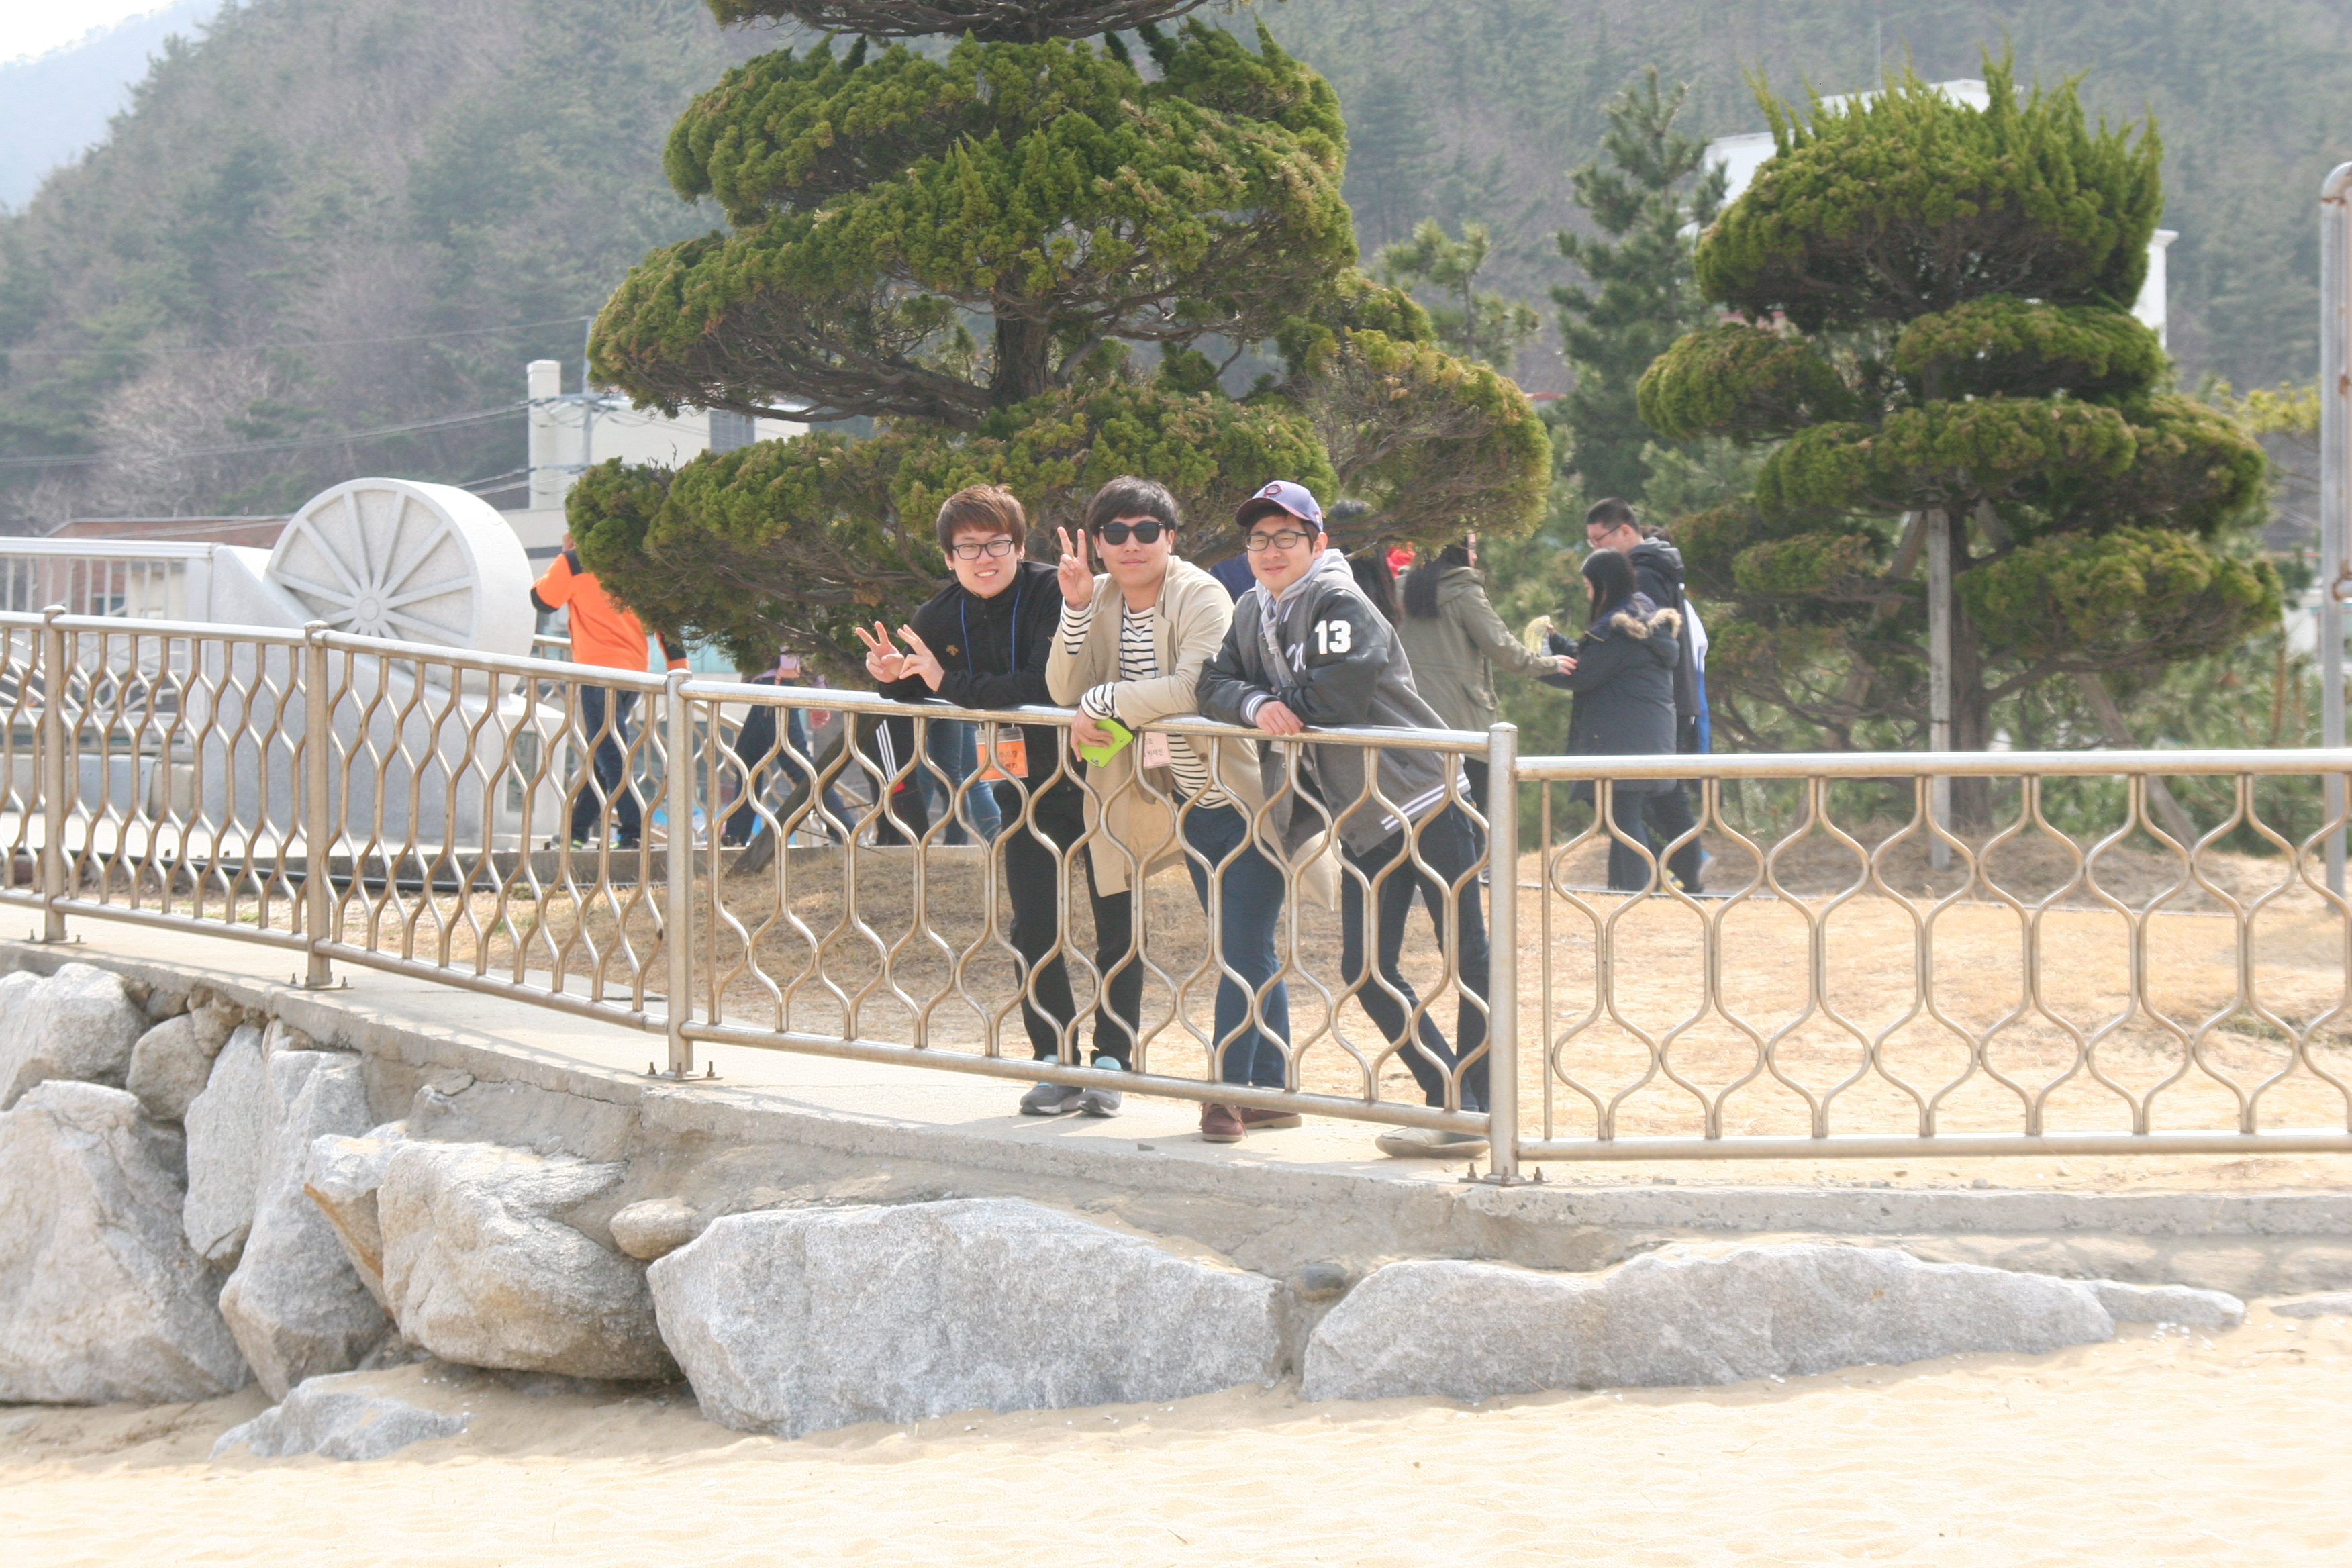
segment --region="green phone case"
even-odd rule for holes
[[[1076,748],[1079,756],[1092,765],[1098,766],[1106,764],[1134,740],[1134,734],[1115,719],[1097,720],[1097,727],[1113,736],[1109,744],[1097,747],[1080,746]]]

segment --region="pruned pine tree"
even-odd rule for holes
[[[1637,408],[1637,384],[1653,362],[1680,336],[1715,314],[1693,279],[1691,237],[1713,219],[1724,197],[1725,174],[1703,169],[1705,142],[1675,128],[1690,86],[1666,87],[1654,66],[1611,104],[1601,156],[1571,172],[1571,191],[1603,238],[1563,231],[1556,237],[1560,255],[1581,272],[1588,284],[1554,287],[1562,353],[1576,379],[1554,415],[1572,434],[1573,462],[1586,495],[1642,499],[1651,470],[1642,450],[1655,437]]]
[[[1196,559],[1233,552],[1223,518],[1253,489],[1277,475],[1369,503],[1351,538],[1524,529],[1539,510],[1549,452],[1539,420],[1512,383],[1444,352],[1411,297],[1361,275],[1342,184],[1345,130],[1331,87],[1259,31],[1256,47],[1192,20],[1171,34],[1139,26],[1148,74],[1117,37],[990,42],[970,33],[940,58],[859,41],[765,55],[732,71],[689,107],[670,136],[665,167],[680,196],[715,200],[730,228],[656,251],[634,270],[597,319],[590,355],[594,377],[665,410],[689,405],[809,422],[809,435],[699,458],[676,472],[605,465],[574,489],[570,510],[585,560],[652,623],[761,658],[783,641],[842,667],[856,662],[851,624],[906,614],[942,576],[929,523],[941,498],[971,481],[1006,483],[1024,499],[1047,542],[1104,479],[1129,471],[1166,482],[1201,524],[1180,537]],[[1273,345],[1285,369],[1238,399],[1222,383],[1244,344]],[[1062,27],[1081,8],[1048,3],[1026,8],[1039,26]],[[914,33],[939,6],[879,6]],[[874,435],[854,441],[828,426],[870,418]],[[988,8],[1001,35],[1021,6]]]
[[[1202,7],[1208,0],[709,0],[709,9],[721,24],[741,24],[760,20],[794,21],[815,30],[880,38],[938,35],[971,37],[980,42],[1042,43],[1050,39],[1088,37],[1157,24]]]
[[[1521,346],[1538,335],[1542,328],[1534,308],[1478,286],[1478,278],[1488,258],[1492,238],[1484,223],[1465,222],[1458,240],[1449,237],[1436,218],[1420,222],[1409,241],[1382,249],[1375,260],[1381,281],[1430,297],[1422,300],[1440,342],[1451,353],[1508,372]]]
[[[1685,334],[1641,382],[1643,416],[1668,437],[1772,444],[1748,497],[1681,521],[1675,530],[1698,592],[1724,606],[1712,612],[1711,685],[1790,712],[1832,743],[1851,743],[1858,725],[1917,744],[1928,718],[1927,554],[1938,531],[1952,554],[1953,746],[1984,749],[1996,705],[2055,678],[2077,680],[2095,710],[2112,712],[2105,680],[2229,648],[2278,620],[2279,582],[2271,565],[2231,548],[2263,492],[2263,455],[2228,415],[2170,391],[2170,368],[2156,335],[2131,315],[2162,200],[2154,127],[2088,128],[2072,84],[2021,97],[2006,61],[1987,61],[1988,109],[1968,108],[1906,72],[1874,99],[1799,114],[1767,96],[1778,152],[1697,247],[1699,285],[1738,318]]]

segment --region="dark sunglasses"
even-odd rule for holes
[[[1099,525],[1094,531],[1098,539],[1114,546],[1127,543],[1131,534],[1136,542],[1148,545],[1159,542],[1165,528],[1161,522],[1154,521],[1133,524],[1115,522]]]

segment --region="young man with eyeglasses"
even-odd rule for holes
[[[856,633],[867,649],[866,668],[883,695],[912,703],[936,697],[969,709],[1005,709],[1052,704],[1045,671],[1064,604],[1054,567],[1023,558],[1027,520],[1018,499],[1003,487],[974,485],[948,497],[937,516],[937,536],[955,581],[918,609],[896,637],[880,622]],[[1060,768],[1060,732],[1054,725],[975,726],[982,779],[990,779],[1003,826],[997,839],[1012,908],[1011,942],[1022,962],[1024,1021],[1036,1060],[1058,1060],[1063,1030],[1076,1015],[1066,965],[1055,949],[1066,858],[1085,835],[1085,817],[1075,758]],[[1117,1113],[1120,1093],[1039,1083],[1020,1101],[1023,1113],[1046,1115],[1078,1110],[1100,1117]],[[1093,1066],[1130,1068],[1135,1005],[1116,1019],[1109,996],[1097,1011]],[[1128,900],[1094,896],[1098,971],[1129,952]],[[899,743],[917,755],[911,732]]]
[[[1348,872],[1340,878],[1344,983],[1416,1079],[1431,1105],[1443,1105],[1457,1062],[1479,1053],[1459,1074],[1459,1107],[1471,1112],[1486,1109],[1488,1063],[1484,1053],[1489,954],[1475,870],[1484,856],[1483,835],[1459,802],[1467,784],[1454,759],[1441,752],[1325,744],[1300,747],[1301,794],[1277,797],[1285,772],[1280,747],[1262,747],[1263,788],[1286,816],[1285,848],[1292,847],[1328,822],[1337,831]],[[1257,586],[1237,604],[1225,643],[1201,679],[1201,710],[1213,720],[1254,726],[1273,738],[1296,736],[1308,727],[1374,726],[1437,731],[1447,727],[1418,693],[1393,627],[1358,587],[1346,555],[1328,546],[1320,506],[1305,486],[1275,480],[1242,504],[1235,515]],[[1453,938],[1458,979],[1457,1047],[1452,1050],[1399,966],[1404,927],[1417,891],[1423,895],[1441,949]],[[1376,1147],[1391,1155],[1465,1158],[1485,1152],[1484,1138],[1425,1129],[1399,1129],[1381,1135]],[[1367,754],[1376,759],[1373,789],[1365,776]]]
[[[1064,607],[1047,676],[1055,700],[1078,708],[1072,743],[1091,750],[1118,743],[1105,725],[1118,723],[1133,736],[1104,762],[1087,768],[1087,813],[1096,884],[1104,898],[1129,900],[1156,866],[1182,858],[1215,933],[1220,960],[1212,1047],[1223,1082],[1283,1088],[1288,1025],[1286,990],[1278,980],[1274,932],[1283,898],[1284,876],[1250,831],[1264,799],[1255,747],[1245,742],[1202,742],[1143,728],[1158,721],[1196,712],[1198,677],[1223,645],[1234,609],[1231,596],[1214,576],[1172,555],[1180,516],[1173,496],[1156,482],[1123,476],[1106,484],[1090,499],[1076,542],[1064,532],[1059,574]],[[1297,1114],[1211,1103],[1201,1113],[1202,1138],[1212,1142],[1237,1142],[1248,1127],[1297,1126]],[[1116,1014],[1132,1020],[1140,1010],[1140,961],[1122,964],[1107,984]],[[1105,569],[1097,577],[1087,563],[1089,543]]]

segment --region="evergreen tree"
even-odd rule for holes
[[[1675,532],[1698,590],[1728,604],[1712,616],[1711,683],[1782,709],[1843,740],[1864,721],[1890,721],[1916,738],[1927,717],[1923,647],[1928,607],[1921,563],[1938,531],[1952,553],[1954,747],[1983,749],[1994,704],[2061,675],[2079,681],[2095,709],[2113,708],[2101,681],[2231,647],[2278,618],[2277,574],[2230,548],[2263,489],[2263,455],[2227,415],[2174,393],[2157,336],[2130,315],[2161,203],[2155,130],[2087,128],[2073,85],[2020,99],[2009,64],[1988,61],[1989,109],[1956,104],[1907,72],[1875,98],[1798,117],[1769,99],[1778,153],[1697,247],[1700,287],[1741,318],[1690,332],[1655,364],[1640,386],[1643,416],[1671,437],[1777,441],[1743,500],[1684,521]]]
[[[1540,332],[1540,323],[1533,308],[1476,285],[1488,258],[1491,241],[1487,226],[1475,222],[1464,223],[1460,240],[1449,238],[1438,220],[1431,218],[1418,225],[1410,242],[1381,249],[1376,262],[1381,280],[1400,288],[1433,291],[1439,301],[1423,301],[1440,342],[1454,353],[1508,372],[1519,348]]]
[[[1411,297],[1363,277],[1341,184],[1346,139],[1330,86],[1259,32],[1255,52],[1232,34],[1188,21],[1173,35],[1139,26],[1153,68],[1147,77],[1118,37],[1068,37],[1078,5],[971,0],[999,38],[1024,37],[1021,12],[1048,30],[1044,41],[983,41],[975,30],[936,58],[898,45],[773,52],[731,71],[677,122],[664,164],[681,196],[716,200],[732,229],[657,249],[629,275],[596,321],[590,352],[593,375],[653,407],[694,405],[811,422],[812,434],[699,458],[676,472],[605,464],[574,489],[569,512],[586,563],[650,622],[758,658],[783,641],[845,665],[857,658],[850,625],[908,613],[942,576],[929,525],[940,499],[967,482],[1003,482],[1024,499],[1047,541],[1105,479],[1132,471],[1165,481],[1198,521],[1181,542],[1205,560],[1234,552],[1219,519],[1269,477],[1367,502],[1349,537],[1440,538],[1471,525],[1508,533],[1538,510],[1549,453],[1538,420],[1514,384],[1444,352]],[[1284,371],[1236,400],[1203,345],[1275,344]],[[861,16],[888,11],[916,33],[940,5],[854,6]],[[852,441],[825,426],[871,418],[872,437]]]
[[[1689,89],[1685,82],[1668,91],[1654,66],[1611,105],[1603,155],[1572,172],[1570,187],[1605,239],[1559,232],[1559,250],[1598,290],[1570,285],[1554,288],[1563,355],[1577,377],[1556,415],[1572,433],[1573,460],[1588,494],[1639,500],[1651,474],[1643,448],[1653,437],[1636,405],[1636,386],[1654,361],[1683,333],[1711,314],[1692,279],[1690,229],[1710,222],[1722,200],[1726,179],[1720,169],[1701,174],[1706,143],[1674,128]]]
[[[1434,168],[1440,144],[1410,79],[1401,72],[1383,68],[1370,72],[1361,91],[1352,97],[1348,112],[1349,156],[1345,192],[1365,241],[1376,248],[1402,239],[1410,231],[1414,213],[1426,210],[1423,204],[1424,189]]]

